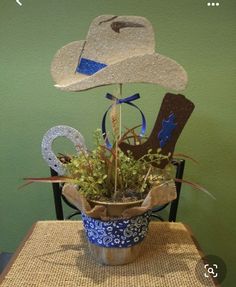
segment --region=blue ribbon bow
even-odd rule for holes
[[[134,107],[139,110],[140,113],[142,118],[142,124],[141,131],[139,135],[139,137],[143,137],[146,131],[146,121],[145,117],[143,113],[140,108],[131,102],[140,98],[139,92],[131,96],[125,98],[119,99],[112,95],[108,93],[107,93],[105,97],[110,100],[116,101],[116,104],[120,104],[124,103]],[[104,114],[102,121],[102,131],[103,137],[108,148],[111,148],[112,146],[107,137],[106,126],[106,118],[107,114],[113,105],[113,104],[109,106],[109,107]]]

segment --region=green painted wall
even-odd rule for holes
[[[106,91],[112,92],[115,88],[110,86],[79,93],[67,93],[54,89],[49,70],[52,58],[57,49],[72,41],[85,38],[89,24],[93,18],[100,14],[133,15],[145,16],[152,22],[156,32],[157,51],[176,60],[184,66],[189,75],[189,84],[184,94],[196,104],[196,108],[178,143],[176,150],[192,156],[199,161],[199,166],[188,162],[185,177],[205,186],[218,200],[213,200],[200,192],[184,186],[181,198],[178,220],[189,224],[206,254],[214,254],[223,258],[227,264],[228,274],[223,286],[233,286],[233,271],[236,267],[234,258],[236,229],[235,224],[235,150],[235,96],[236,20],[235,15],[236,1],[220,1],[220,7],[207,7],[206,1],[189,0],[173,1],[150,0],[142,1],[122,0],[118,1],[100,0],[46,0],[36,1],[22,0],[22,8],[13,1],[1,0],[0,5],[0,110],[1,139],[0,146],[1,170],[0,207],[0,250],[14,251],[26,232],[36,220],[55,219],[53,201],[50,186],[45,184],[34,184],[22,190],[17,189],[25,176],[48,176],[48,169],[41,157],[40,150],[41,139],[46,130],[55,125],[65,124],[79,129],[86,139],[87,145],[92,148],[92,132],[99,126],[102,115],[108,105],[104,97]],[[124,95],[140,91],[142,98],[138,103],[146,115],[150,131],[165,90],[155,85],[141,84],[124,85]],[[124,115],[126,125],[132,126],[137,123],[136,114],[130,111],[130,115]],[[71,145],[60,140],[55,146],[58,151],[65,152],[71,150]]]

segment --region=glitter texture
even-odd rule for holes
[[[83,137],[78,130],[75,129],[69,126],[61,125],[57,126],[55,126],[48,130],[45,134],[43,138],[41,146],[42,154],[42,155],[44,159],[51,168],[56,171],[59,175],[63,175],[65,172],[65,168],[63,164],[59,161],[57,157],[52,150],[52,145],[55,139],[59,137],[65,137],[73,143],[78,154],[82,150],[80,149],[86,150],[86,147],[85,142]]]
[[[99,71],[100,70],[107,66],[106,64],[97,62],[89,59],[83,58],[82,59],[81,57],[80,62],[76,70],[76,72],[81,73],[87,75],[92,75]]]
[[[56,54],[52,62],[51,69],[52,76],[56,84],[55,87],[65,91],[78,91],[85,90],[100,86],[119,83],[150,83],[157,84],[167,89],[175,90],[179,92],[185,89],[187,82],[187,74],[183,67],[173,60],[155,52],[155,37],[152,25],[148,20],[142,17],[134,16],[121,16],[115,17],[115,22],[106,21],[115,15],[103,15],[94,19],[91,24],[85,41],[76,41],[68,44],[60,49]],[[75,73],[78,62],[81,58],[89,59],[101,63],[106,63],[107,66],[90,75]],[[137,27],[123,27],[118,34],[110,26],[116,22],[123,23],[135,23]],[[91,73],[90,69],[87,69],[89,73]]]

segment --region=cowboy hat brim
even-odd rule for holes
[[[65,91],[78,91],[87,90],[95,87],[118,83],[149,83],[158,84],[162,87],[176,91],[180,91],[184,90],[187,84],[187,74],[183,67],[173,60],[158,53],[146,54],[130,57],[120,61],[114,58],[110,60],[110,64],[101,70],[90,76],[81,74],[76,72],[76,68],[82,52],[85,41],[75,41],[61,48],[56,54],[52,62],[51,68],[51,72],[53,79],[56,82],[55,87]]]

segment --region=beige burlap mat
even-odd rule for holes
[[[95,286],[110,287],[127,287],[132,286],[141,287],[174,286],[174,287],[203,286],[195,276],[195,268],[197,263],[201,257],[192,239],[188,230],[182,223],[154,222],[150,223],[149,233],[147,238],[143,245],[143,252],[136,262],[127,265],[119,266],[104,266],[97,263],[91,258],[88,252],[82,225],[81,221],[42,221],[37,222],[31,234],[21,250],[7,274],[5,274],[2,282],[1,287],[15,287],[40,286],[49,287],[53,286],[58,287],[62,286],[91,287]],[[207,286],[216,286],[209,280]]]

